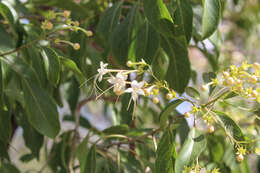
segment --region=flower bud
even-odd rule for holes
[[[145,96],[149,96],[150,94],[149,90],[146,88],[144,89],[143,89]]]
[[[67,18],[70,16],[71,12],[67,10],[66,9],[63,13],[64,17]]]
[[[159,95],[159,89],[154,88],[153,91],[153,95]]]
[[[251,82],[254,83],[258,82],[257,81],[257,77],[254,75],[252,75],[249,77]]]
[[[127,66],[130,67],[134,64],[130,61],[127,61]]]
[[[233,85],[234,83],[234,79],[231,77],[230,76],[227,80],[227,84],[229,85]]]
[[[224,71],[223,73],[222,73],[225,78],[229,77],[229,73]]]
[[[253,64],[253,68],[258,69],[260,69],[260,64],[256,62],[256,63]]]
[[[53,25],[49,20],[46,24],[46,29],[51,30],[53,27]]]
[[[79,50],[80,48],[80,44],[78,43],[77,43],[73,44],[74,51],[75,50]]]
[[[188,112],[185,112],[184,115],[185,118],[188,118],[192,115]]]
[[[158,97],[154,97],[153,99],[153,103],[156,104],[160,103],[159,102],[159,101]]]
[[[89,37],[93,36],[93,32],[89,30],[87,32],[86,30],[86,35]]]
[[[199,88],[204,92],[207,91],[208,88],[207,85],[203,85]]]
[[[79,26],[79,22],[77,21],[75,21],[74,24],[74,26],[78,27]]]
[[[242,154],[238,154],[236,158],[238,162],[240,162],[244,160],[244,156]]]
[[[209,125],[211,126],[208,126],[208,131],[209,133],[213,133],[215,130],[214,126],[213,125]]]
[[[258,96],[258,92],[255,90],[253,90],[251,94],[253,98],[254,97],[257,97]]]
[[[166,96],[167,99],[169,100],[173,99],[173,94],[171,93],[167,93]]]

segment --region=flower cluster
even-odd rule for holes
[[[79,30],[83,32],[89,37],[93,35],[92,31],[83,29],[79,25],[81,24],[77,21],[74,21],[70,18],[71,14],[71,12],[66,10],[65,11],[61,13],[52,11],[49,11],[47,15],[45,20],[42,22],[41,27],[44,30],[53,30],[54,26],[53,22],[54,23],[55,22],[58,24],[62,24],[64,29],[65,28],[74,31],[79,31]],[[80,48],[80,44],[78,43],[73,43],[69,41],[59,39],[58,37],[56,40],[55,38],[55,44],[65,43],[66,44],[70,45],[75,50],[79,50]],[[57,28],[59,28],[58,26]]]
[[[260,74],[260,65],[259,63],[249,64],[247,62],[243,62],[240,67],[238,67],[234,65],[230,66],[230,67],[227,71],[223,71],[222,74],[221,79],[217,79],[217,78],[213,79],[212,82],[202,86],[201,87],[202,90],[205,91],[209,85],[219,86],[223,86],[228,88],[232,91],[244,97],[253,99],[260,103],[260,89],[259,85],[260,81],[259,82]]]
[[[185,166],[183,171],[181,172],[184,173],[220,173],[220,172],[219,168],[215,168],[212,170],[208,170],[205,168],[201,168],[199,167],[201,166],[197,165],[194,167],[189,167]]]
[[[106,78],[107,82],[111,84],[112,86],[108,89],[113,88],[114,93],[119,96],[125,93],[131,93],[131,99],[135,102],[136,102],[139,96],[147,96],[152,97],[152,101],[156,104],[159,102],[159,98],[160,90],[163,89],[167,90],[166,98],[170,100],[176,97],[176,92],[172,89],[169,88],[167,82],[163,81],[160,81],[153,75],[151,67],[143,60],[139,62],[133,62],[129,61],[127,62],[127,66],[133,68],[133,70],[127,70],[111,69],[107,68],[108,64],[101,62],[100,61],[100,66],[98,70],[97,69],[98,73],[95,78],[95,85],[98,89],[99,88],[96,81],[101,82],[105,75],[110,76]],[[151,75],[155,80],[155,82],[149,84],[147,81],[143,80],[139,81],[135,79],[135,80],[130,81],[129,76],[132,72],[133,73],[137,74],[137,78],[142,76],[145,72]],[[127,85],[129,86],[131,87],[127,87]]]

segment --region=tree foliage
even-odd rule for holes
[[[0,159],[0,172],[31,172],[33,160],[37,163],[36,172],[53,172],[60,173],[77,171],[81,173],[137,173],[187,173],[195,172],[204,173],[232,172],[241,173],[260,172],[260,143],[259,138],[260,112],[259,108],[260,98],[259,32],[260,18],[260,0],[254,0],[119,0],[24,0],[0,0]],[[27,149],[21,156],[11,151],[15,150],[15,133],[24,141],[24,145]],[[21,164],[13,160],[18,157]],[[22,127],[22,136],[18,129]]]

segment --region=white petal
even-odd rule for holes
[[[144,81],[140,81],[142,82],[138,83],[138,88],[142,88],[144,84]]]
[[[103,76],[101,75],[99,75],[98,81],[101,82]]]
[[[115,84],[117,81],[115,77],[112,77],[108,79],[108,82],[112,84]]]
[[[130,93],[134,91],[133,90],[132,88],[129,88],[125,90],[126,93]]]
[[[145,95],[144,91],[142,89],[138,89],[137,92],[139,95]]]
[[[134,79],[131,83],[132,88],[136,88],[138,86],[138,82],[135,80]]]

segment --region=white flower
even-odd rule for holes
[[[98,79],[99,83],[102,79],[103,75],[105,75],[108,71],[106,68],[108,64],[106,63],[104,64],[101,60],[100,64],[100,68],[96,71],[98,71],[98,77],[97,75]]]
[[[133,80],[131,83],[131,88],[126,89],[125,92],[130,93],[132,93],[132,98],[135,102],[137,99],[139,94],[140,95],[145,95],[143,90],[142,88],[144,84],[144,83],[143,81],[138,83],[136,80]]]
[[[206,173],[207,169],[206,171],[206,168],[202,168],[199,173]]]
[[[117,94],[122,94],[120,93],[124,90],[126,83],[125,81],[127,80],[127,75],[122,73],[123,72],[118,72],[115,78],[113,75],[110,79],[109,77],[108,82],[112,84],[113,84],[114,88],[114,92]]]

